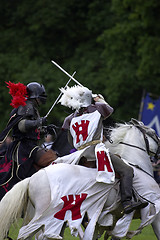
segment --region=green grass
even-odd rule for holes
[[[143,229],[141,234],[136,236],[131,239],[135,240],[156,240],[155,234],[154,234],[151,226],[147,226],[147,227]],[[19,224],[19,226],[12,226],[10,230],[9,236],[13,238],[12,239],[16,240],[18,235],[18,231],[20,227],[21,221],[17,224]],[[64,238],[64,240],[75,240],[80,238],[76,237],[71,236],[69,229],[70,228],[66,228]],[[140,223],[140,220],[133,220],[130,228],[132,230],[136,229],[136,227],[138,227]],[[103,236],[99,239],[102,240],[103,240]],[[124,239],[126,239],[125,237]]]

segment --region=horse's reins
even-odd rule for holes
[[[135,167],[140,170],[141,170],[147,174],[151,177],[154,178],[154,176],[153,176],[143,169],[138,165],[133,164],[129,162],[128,162],[130,165]]]
[[[146,135],[146,132],[143,128],[143,127],[133,123],[132,122],[133,126],[134,126],[138,128],[141,132],[143,135],[146,147],[146,149],[144,149],[138,146],[126,143],[127,142],[119,142],[119,144],[123,144],[128,146],[131,147],[136,148],[145,152],[147,152],[148,155],[150,155],[150,153],[154,155],[154,159],[158,159],[158,155],[160,152],[160,141],[157,135],[155,133],[154,137],[152,133],[151,135],[149,132],[147,134],[157,143],[158,147],[156,153],[151,151],[149,147],[149,143],[148,139]],[[112,139],[111,139],[109,134],[107,134],[106,138],[111,144],[113,143]]]
[[[148,139],[146,135],[146,132],[142,127],[134,125],[136,127],[142,132],[144,138],[145,146],[146,144],[146,149],[144,149],[138,146],[130,144],[124,142],[120,142],[118,143],[126,145],[128,146],[136,148],[148,153],[148,155],[151,153],[156,155],[154,156],[156,156],[159,150],[159,147],[158,148],[156,153],[152,152],[149,147],[149,143]],[[158,145],[159,146],[158,142],[158,138],[157,140],[151,136],[150,137],[154,140],[154,142],[155,140]]]
[[[152,152],[149,148],[149,143],[148,139],[146,135],[146,131],[141,127],[136,125],[133,125],[136,127],[142,132],[144,139],[146,147],[146,150],[138,146],[137,146],[123,142],[119,142],[119,144],[123,144],[128,146],[136,148],[148,153],[149,156],[149,153],[155,154],[155,158],[157,156],[159,151],[160,151],[160,146],[158,138],[156,139],[151,136],[150,137],[158,144],[158,148],[156,153]],[[153,176],[137,165],[135,165],[131,163],[128,163],[131,165],[141,170],[153,178],[154,178]]]
[[[132,147],[139,149],[145,152],[146,152],[146,150],[137,146],[123,142],[119,142],[119,144],[122,144]]]

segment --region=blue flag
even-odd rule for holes
[[[160,137],[160,96],[158,99],[154,99],[150,97],[148,93],[147,93],[144,99],[142,113],[141,117],[141,121],[147,126],[154,129],[159,137]]]

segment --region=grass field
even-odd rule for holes
[[[151,227],[152,226],[147,226],[149,227],[144,228],[141,234],[132,238],[134,240],[156,240],[156,238]],[[12,226],[10,230],[10,232],[9,236],[13,238],[12,239],[16,240],[17,239],[18,231],[19,227]],[[68,227],[65,231],[64,240],[75,240],[80,238],[77,237],[72,237],[70,234],[69,228]],[[137,225],[138,227],[140,222],[139,220],[134,220],[131,225],[130,229],[132,230],[136,229]],[[103,240],[103,236],[99,239],[102,240]],[[125,237],[124,239],[126,239]]]

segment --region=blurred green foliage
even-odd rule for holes
[[[131,117],[138,118],[139,109],[143,90],[159,95],[160,93],[160,70],[159,66],[160,60],[160,17],[159,13],[160,9],[160,2],[153,0],[148,1],[136,0],[132,1],[126,0],[100,0],[87,0],[83,1],[79,0],[39,0],[35,1],[31,0],[27,1],[23,0],[1,0],[0,17],[0,109],[1,120],[0,131],[4,128],[9,118],[11,97],[4,81],[19,82],[26,84],[33,81],[41,82],[45,85],[48,96],[47,104],[39,111],[43,117],[46,114],[59,94],[59,88],[65,85],[69,78],[51,63],[52,59],[62,66],[67,72],[71,74],[76,71],[75,78],[90,89],[95,93],[101,93],[115,110],[112,117],[115,121],[128,121]],[[53,109],[47,121],[60,125],[70,110],[63,107],[59,104]]]

